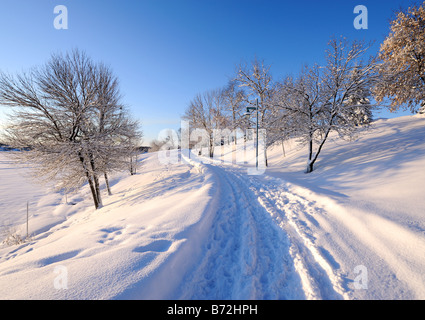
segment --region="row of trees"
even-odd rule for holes
[[[373,106],[370,102],[370,86],[376,77],[376,64],[374,58],[365,61],[361,59],[370,45],[360,42],[349,43],[344,39],[331,39],[326,57],[327,64],[323,66],[315,65],[311,67],[305,66],[296,77],[288,76],[279,81],[274,81],[269,66],[256,58],[250,65],[246,64],[239,65],[235,76],[225,88],[197,95],[190,103],[183,118],[189,122],[192,129],[200,128],[206,131],[210,137],[209,156],[213,156],[216,129],[227,128],[233,131],[238,129],[245,130],[253,125],[244,115],[248,107],[258,108],[258,117],[259,127],[266,130],[267,136],[264,151],[265,162],[267,166],[267,148],[277,143],[282,143],[290,137],[296,137],[309,146],[309,152],[307,173],[313,171],[313,166],[331,131],[336,131],[343,137],[351,136],[358,126],[370,122]]]
[[[0,73],[0,104],[11,107],[12,112],[7,130],[8,143],[17,148],[24,148],[30,151],[16,153],[17,159],[22,162],[35,164],[35,176],[47,182],[55,181],[58,188],[68,191],[78,189],[83,183],[88,182],[96,210],[102,206],[102,199],[100,187],[100,178],[104,177],[107,190],[111,194],[108,178],[109,173],[129,167],[134,168],[133,157],[142,135],[138,128],[138,123],[130,117],[129,112],[122,103],[118,80],[110,68],[101,63],[96,63],[83,52],[76,50],[64,55],[55,55],[43,66],[15,76]]]
[[[307,173],[312,172],[315,164],[331,132],[336,132],[341,138],[352,139],[360,127],[371,124],[373,110],[379,106],[388,106],[394,111],[401,107],[421,112],[425,111],[425,10],[423,6],[409,8],[408,12],[399,12],[391,24],[391,32],[382,45],[377,56],[367,56],[367,52],[372,44],[359,41],[351,42],[342,37],[330,39],[325,56],[325,63],[321,65],[304,66],[296,76],[287,76],[277,82],[272,78],[270,67],[256,58],[251,64],[242,64],[238,66],[234,77],[226,87],[196,95],[186,110],[183,119],[189,121],[191,130],[202,129],[209,135],[209,157],[213,156],[216,129],[228,128],[232,132],[237,129],[244,131],[252,125],[244,115],[248,107],[256,107],[258,101],[259,127],[267,131],[267,140],[265,144],[265,162],[267,166],[267,148],[277,143],[282,143],[289,138],[295,138],[308,147]]]

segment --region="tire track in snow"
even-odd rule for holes
[[[277,226],[266,210],[261,206],[246,180],[234,173],[216,166],[206,166],[217,176],[220,190],[220,201],[209,237],[205,245],[203,256],[185,278],[181,290],[180,298],[185,299],[301,299],[307,298],[299,275],[290,254],[291,246],[288,238],[285,232]]]

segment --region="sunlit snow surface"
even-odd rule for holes
[[[380,120],[352,142],[332,138],[325,146],[312,174],[304,174],[307,152],[293,141],[285,142],[285,158],[282,154],[282,146],[278,145],[268,152],[270,166],[264,174],[256,176],[247,175],[247,169],[251,164],[213,162],[208,164],[198,163],[202,158],[176,164],[160,164],[157,154],[142,155],[142,165],[137,175],[117,174],[111,178],[113,196],[103,195],[104,207],[95,211],[86,185],[79,193],[67,195],[56,193],[29,178],[30,166],[18,167],[9,160],[6,152],[0,152],[0,229],[5,230],[13,226],[20,235],[26,234],[26,205],[29,201],[29,231],[33,236],[32,241],[21,245],[0,247],[0,299],[425,299],[425,201],[423,185],[425,178],[425,116],[410,116],[388,120]],[[224,146],[225,159],[233,151],[233,146]],[[247,153],[254,155],[253,150],[248,148]]]

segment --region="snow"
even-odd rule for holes
[[[350,142],[331,137],[311,174],[304,174],[307,152],[293,141],[285,142],[286,157],[282,157],[282,149],[280,145],[268,152],[270,167],[261,175],[247,175],[247,169],[253,165],[234,160],[241,155],[231,146],[223,146],[224,156],[213,161],[191,155],[191,160],[182,155],[178,164],[161,164],[156,153],[141,156],[142,167],[137,175],[117,174],[111,178],[113,196],[104,195],[104,208],[95,211],[86,186],[78,193],[65,196],[28,179],[29,167],[18,167],[9,160],[6,152],[0,152],[0,230],[14,225],[21,235],[25,234],[26,204],[28,200],[30,210],[29,229],[33,236],[31,241],[20,245],[0,247],[0,299],[425,299],[425,225],[423,187],[425,179],[425,117],[421,115],[377,120],[370,129],[361,133],[355,141]],[[245,152],[254,156],[252,146]]]
[[[0,252],[0,297],[4,299],[97,299],[126,298],[134,286],[146,287],[153,278],[152,274],[159,273],[174,261],[180,261],[176,253],[184,252],[182,246],[193,247],[193,241],[201,241],[203,233],[192,230],[202,228],[203,219],[200,223],[214,190],[211,176],[194,173],[188,165],[164,166],[159,165],[154,157],[145,157],[143,161],[143,174],[128,177],[126,173],[112,179],[111,183],[114,195],[105,199],[105,207],[95,212],[88,196],[88,190],[84,190],[86,200],[79,194],[72,196],[68,195],[68,202],[76,202],[75,206],[66,204],[63,196],[55,193],[55,198],[61,200],[52,206],[51,197],[45,190],[40,190],[34,195],[36,208],[41,208],[42,213],[57,222],[44,232],[36,232],[40,219],[44,220],[38,212],[30,215],[30,233],[35,233],[34,241],[19,246],[2,248]],[[56,266],[66,266],[69,277],[68,290],[56,290],[53,282],[58,275],[54,273]],[[2,167],[2,184],[7,184],[10,192],[2,193],[1,203],[7,194],[12,200],[16,189],[21,188],[22,182],[12,179],[11,174],[4,176]],[[167,286],[171,285],[178,274],[167,273]],[[16,196],[16,204],[21,203],[21,196]],[[2,207],[2,217],[6,213]]]

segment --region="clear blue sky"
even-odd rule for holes
[[[377,40],[370,53],[374,54],[389,31],[389,20],[396,9],[408,7],[414,1],[406,0],[275,0],[133,0],[0,0],[0,70],[15,73],[46,62],[52,53],[78,48],[85,51],[94,59],[109,64],[120,79],[124,102],[129,105],[134,116],[142,121],[146,144],[164,128],[179,128],[180,119],[188,103],[197,93],[223,86],[234,73],[236,64],[251,60],[256,56],[271,64],[273,76],[278,79],[288,74],[298,72],[302,65],[322,61],[327,42],[332,35],[343,35],[351,39]],[[56,15],[52,12],[56,5],[65,5],[68,9],[68,30],[56,30],[52,24]],[[356,16],[353,12],[355,5],[365,5],[368,9],[368,30],[356,30],[352,24]],[[0,124],[4,115],[0,110]]]

